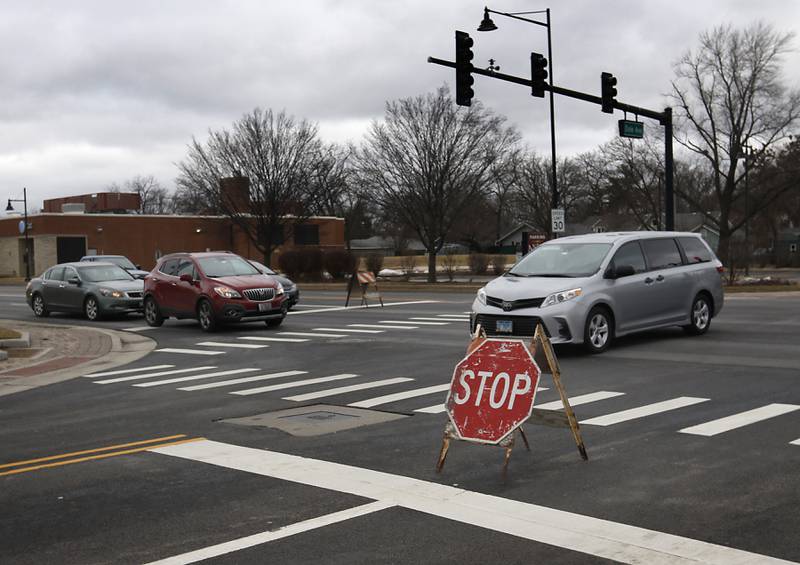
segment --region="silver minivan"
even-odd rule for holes
[[[540,322],[553,343],[582,343],[592,354],[607,350],[614,338],[635,332],[676,325],[695,335],[703,334],[709,329],[711,320],[723,308],[722,265],[702,237],[694,233],[649,231],[587,234],[550,240],[534,249],[503,275],[479,290],[473,303],[470,322],[473,332],[478,323],[489,336],[531,336]]]

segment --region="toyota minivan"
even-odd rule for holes
[[[488,336],[532,336],[540,323],[552,342],[582,344],[592,353],[604,352],[616,337],[636,332],[676,325],[695,335],[707,333],[712,319],[723,308],[722,264],[699,234],[684,232],[659,232],[654,231],[587,234],[554,239],[538,246],[503,275],[479,290],[473,304],[470,319],[472,332],[479,323]]]

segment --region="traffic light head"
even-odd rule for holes
[[[548,61],[541,54],[535,53],[531,53],[531,95],[537,97],[544,97],[546,81],[548,74],[547,70]]]
[[[601,96],[602,112],[607,113],[613,113],[615,102],[616,104],[617,88],[617,79],[611,73],[605,72],[601,72]]]
[[[456,104],[463,106],[470,106],[474,93],[472,86],[474,82],[472,75],[473,66],[471,62],[474,55],[472,51],[473,41],[467,33],[460,31],[455,31],[456,51]]]

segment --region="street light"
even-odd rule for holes
[[[14,211],[12,204],[12,202],[23,202],[24,208],[24,227],[25,247],[24,258],[25,262],[26,276],[25,280],[26,282],[30,280],[30,253],[28,231],[27,195],[26,188],[23,188],[23,199],[13,199],[9,198],[6,210],[6,212]]]
[[[553,84],[553,67],[551,33],[550,16],[550,12],[549,8],[545,10],[508,13],[492,10],[485,6],[483,19],[476,31],[493,31],[499,29],[492,20],[489,14],[497,14],[547,28],[548,56],[549,68],[549,83],[552,88]],[[552,176],[552,198],[551,207],[554,209],[558,208],[559,200],[557,181],[556,145],[555,130],[554,103],[553,92],[551,88],[549,99],[551,144]],[[532,14],[546,14],[546,21],[543,22],[521,16]]]

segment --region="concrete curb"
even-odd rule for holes
[[[19,331],[21,337],[17,338],[0,339],[0,348],[4,349],[13,348],[30,348],[30,336],[29,332]]]
[[[2,350],[0,350],[0,361],[4,361],[8,358],[8,354],[6,351]]]
[[[105,355],[75,366],[33,376],[15,377],[0,377],[0,397],[68,380],[88,374],[111,369],[134,362],[149,354],[156,346],[156,342],[149,338],[138,334],[107,329],[95,328],[88,328],[84,326],[58,326],[59,328],[89,330],[97,331],[106,335],[111,339],[112,345],[111,350]]]

